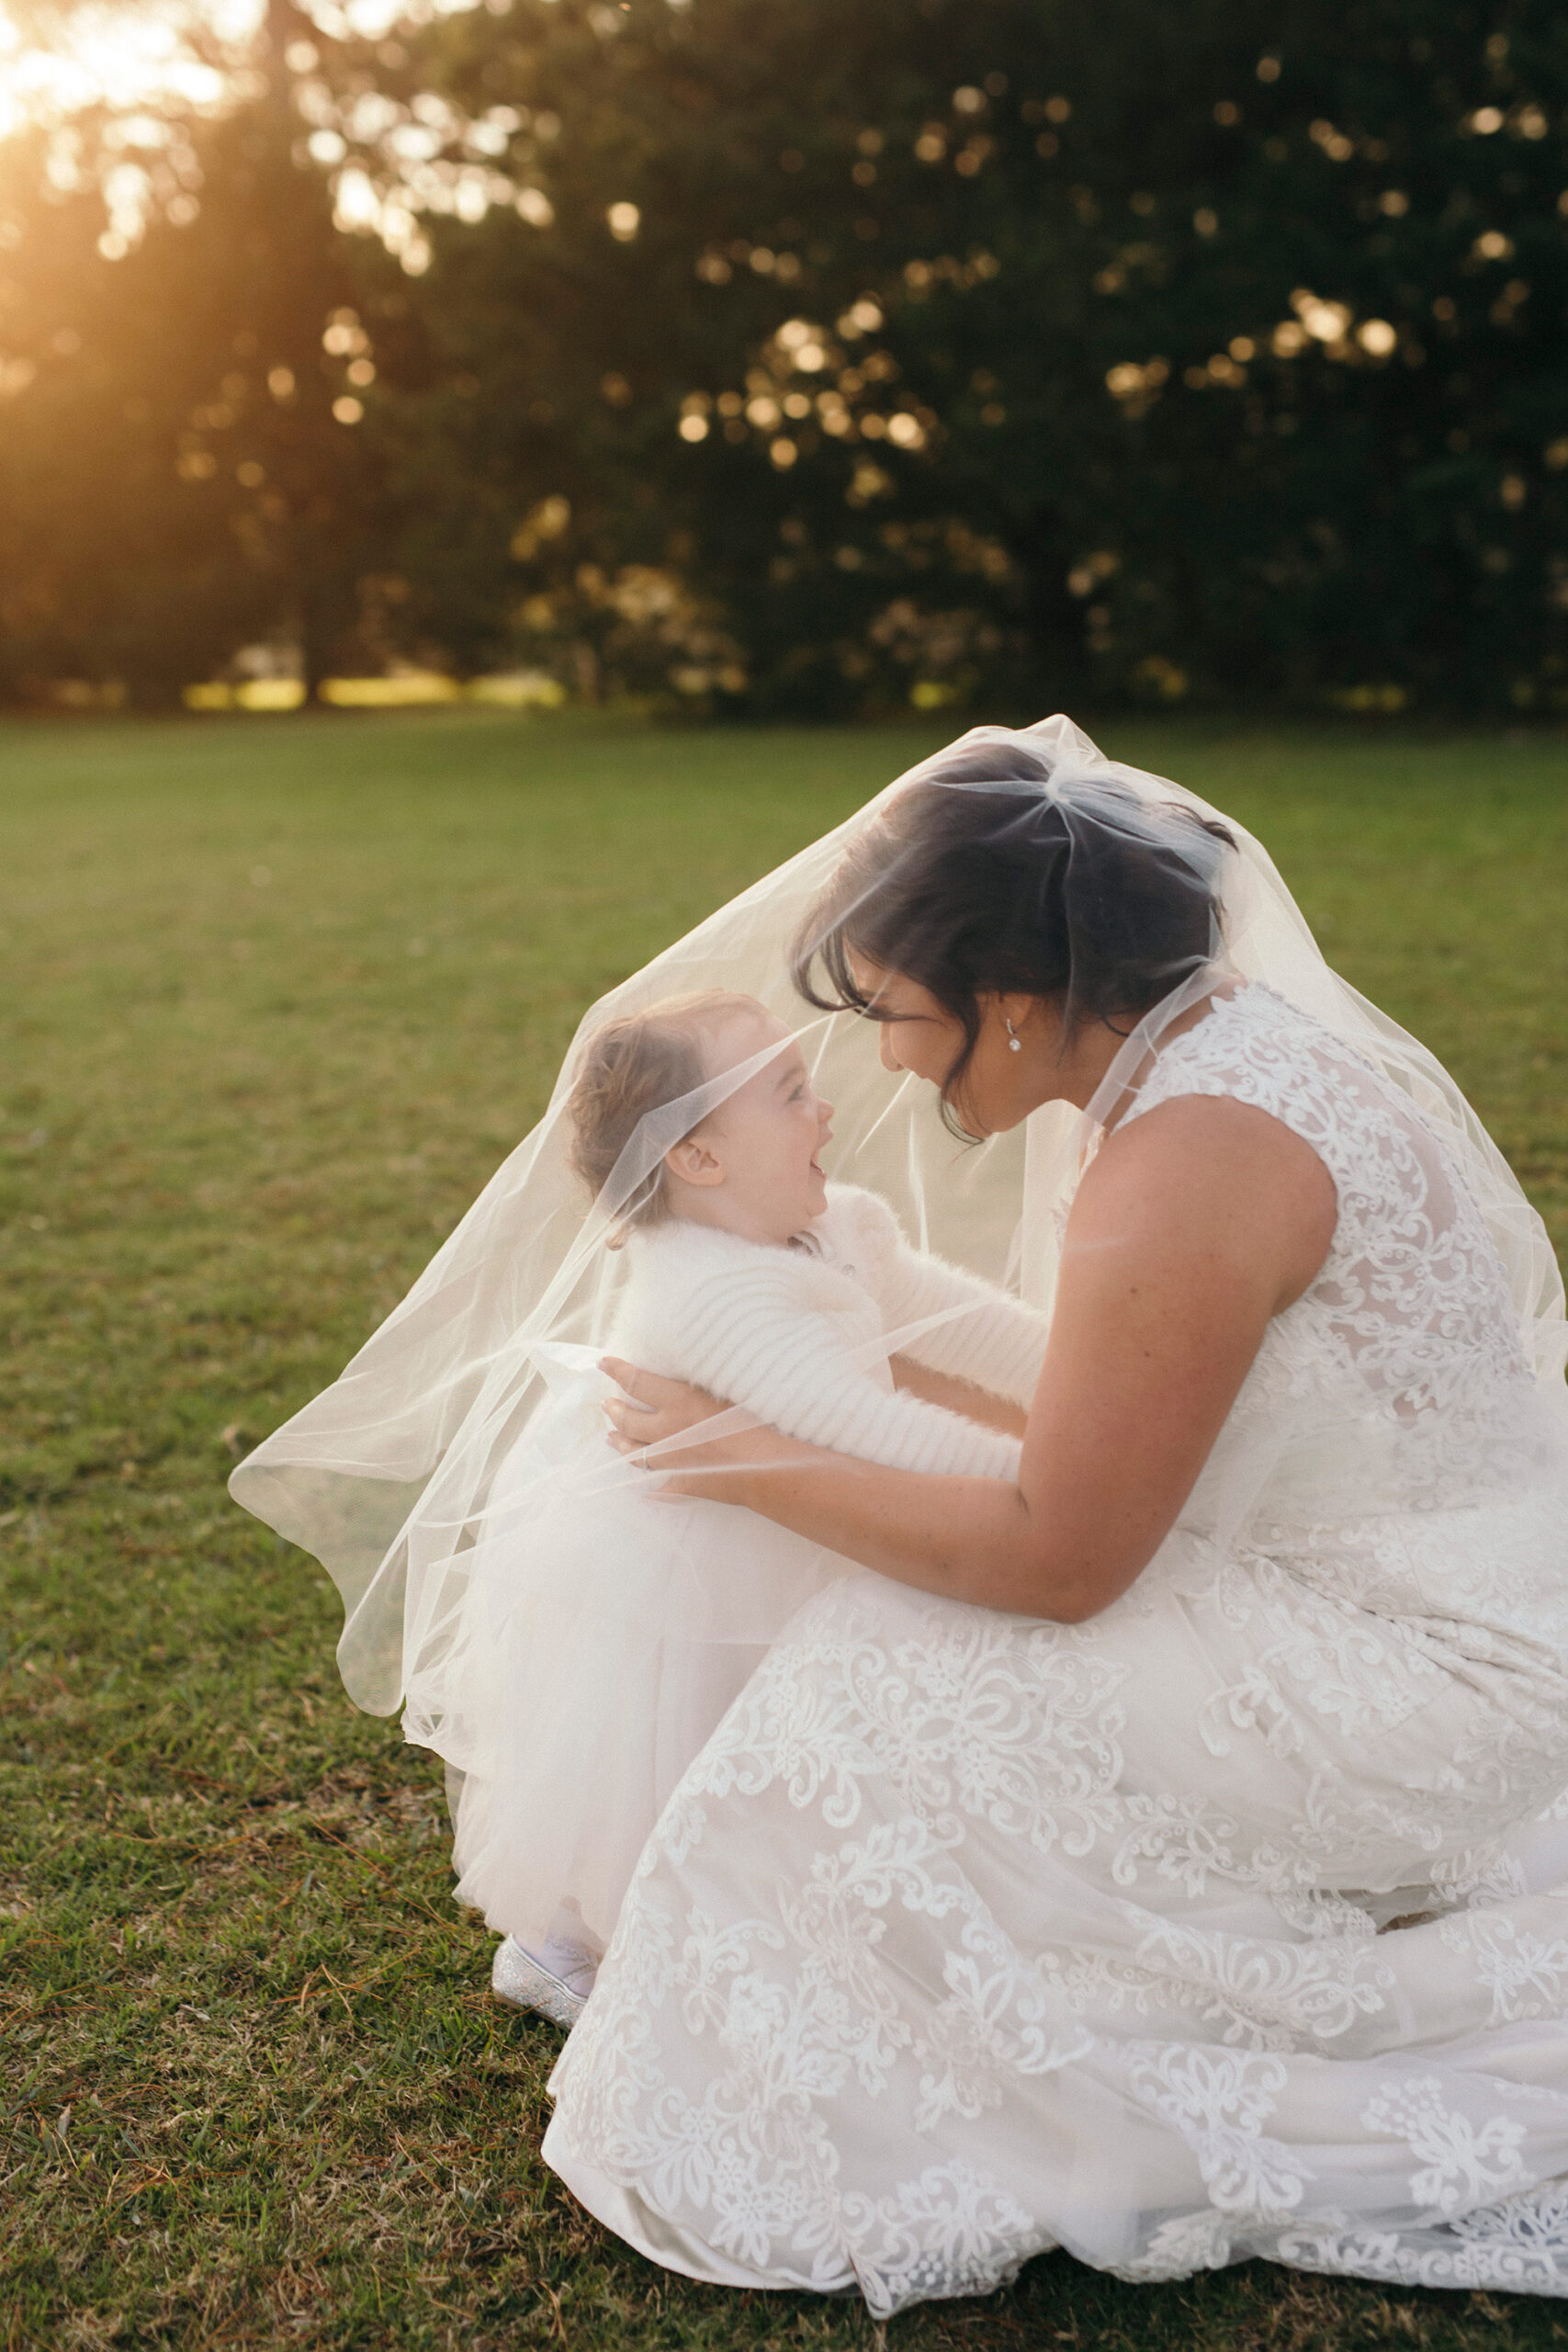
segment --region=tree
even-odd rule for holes
[[[1207,694],[1561,707],[1568,695],[1563,315],[1568,41],[1545,1],[1359,0],[1337,12],[1296,0],[499,0],[372,42],[274,26],[271,93],[199,133],[202,225],[160,221],[110,276],[146,358],[152,467],[213,465],[186,514],[126,528],[124,573],[183,613],[180,659],[238,621],[304,633],[317,671],[333,647],[444,659],[458,669],[546,664],[580,692],[634,693],[758,712]],[[140,675],[168,679],[127,615],[141,586],[90,624]],[[244,334],[257,348],[243,401],[221,393]],[[293,404],[254,398],[264,363],[293,376]],[[231,484],[244,463],[268,469],[247,505]],[[57,463],[49,492],[71,507],[77,473]]]
[[[1134,1],[854,2],[704,0],[689,11],[553,5],[445,21],[425,37],[414,66],[465,120],[513,121],[508,168],[532,209],[429,222],[434,262],[417,289],[426,373],[384,408],[412,521],[403,544],[422,621],[468,660],[581,649],[608,582],[660,566],[682,575],[685,626],[740,648],[706,662],[666,647],[668,675],[746,677],[745,707],[806,708],[964,695],[1412,693],[1427,700],[1550,702],[1562,691],[1562,344],[1564,42],[1540,0],[1503,13],[1386,0],[1345,12],[1214,0],[1176,12]]]
[[[141,205],[153,216],[130,252],[105,218],[90,143],[114,129],[101,120],[74,127],[79,170],[50,179],[35,140],[7,155],[0,311],[6,432],[0,438],[0,686],[25,696],[52,681],[127,682],[136,698],[158,702],[221,668],[241,643],[271,639],[300,652],[312,684],[351,641],[360,616],[359,582],[375,569],[381,496],[374,458],[335,413],[353,360],[322,349],[322,333],[352,355],[367,255],[335,230],[323,175],[300,167],[284,49],[300,31],[287,0],[272,0],[259,85],[214,118],[142,123]]]

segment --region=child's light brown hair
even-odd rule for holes
[[[723,1023],[737,1016],[763,1014],[766,1009],[750,995],[715,989],[660,1001],[638,1012],[612,1018],[590,1035],[565,1109],[571,1132],[569,1163],[595,1199],[600,1195],[644,1115],[700,1089],[714,1073],[704,1066],[702,1045]],[[671,1215],[663,1155],[615,1213],[615,1247],[631,1229],[657,1226]],[[671,1135],[670,1146],[683,1138]]]

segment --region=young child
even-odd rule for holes
[[[592,1037],[569,1103],[573,1168],[598,1198],[644,1118],[762,1055],[761,1066],[662,1154],[621,1209],[611,1245],[624,1250],[626,1275],[608,1337],[609,1352],[655,1373],[692,1382],[796,1439],[913,1471],[1015,1477],[1023,1415],[1044,1354],[1044,1320],[998,1288],[908,1247],[888,1205],[867,1191],[828,1183],[819,1163],[831,1117],[787,1028],[753,999],[717,992],[665,1001],[607,1023]],[[457,1806],[457,1894],[504,1933],[492,1980],[501,1996],[570,2024],[581,2007],[637,1857],[667,1797],[791,1614],[848,1564],[790,1532],[720,1502],[658,1498],[658,1480],[611,1453],[600,1417],[607,1384],[551,1371],[558,1393],[496,1479],[491,1512],[517,1536],[486,1545],[484,1632],[475,1645],[469,1714],[480,1730]],[[891,1367],[884,1338],[944,1317],[909,1338]]]

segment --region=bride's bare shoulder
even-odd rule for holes
[[[1168,1261],[1173,1252],[1258,1262],[1275,1275],[1281,1306],[1301,1294],[1320,1270],[1333,1242],[1338,1210],[1337,1189],[1326,1164],[1312,1146],[1271,1113],[1231,1097],[1194,1093],[1172,1096],[1111,1134],[1089,1166],[1068,1216],[1066,1245],[1104,1249],[1111,1241],[1145,1249]]]

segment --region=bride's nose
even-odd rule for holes
[[[903,1068],[893,1051],[893,1035],[891,1023],[881,1023],[878,1029],[878,1048],[881,1066],[887,1071],[897,1073]]]

